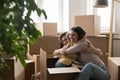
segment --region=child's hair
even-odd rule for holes
[[[65,35],[66,37],[67,32],[64,32],[60,34],[59,37],[59,41],[62,42],[62,39]]]

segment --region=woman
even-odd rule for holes
[[[69,55],[70,54],[78,53],[77,60],[78,61],[82,63],[84,65],[82,69],[81,68],[81,72],[75,77],[75,80],[110,80],[110,75],[104,63],[104,62],[98,57],[102,55],[102,51],[101,53],[100,49],[95,48],[90,42],[90,41],[87,40],[85,36],[86,34],[86,32],[79,26],[75,26],[71,28],[69,32],[69,36],[72,42],[73,42],[77,43],[71,47],[66,49],[62,49],[60,53]]]

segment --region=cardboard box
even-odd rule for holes
[[[57,23],[43,23],[43,35],[46,36],[57,36]]]
[[[33,55],[35,64],[35,73],[36,75],[39,71],[40,73],[40,54],[38,55]]]
[[[41,31],[39,32],[41,32],[43,36],[57,36],[57,23],[50,22],[46,22],[44,23],[35,23],[35,27],[39,30]]]
[[[93,45],[94,46],[97,48],[101,49],[102,53],[103,51],[103,56],[99,57],[102,59],[106,66],[108,66],[108,52],[107,54],[108,45],[106,37],[107,36],[101,35],[97,36],[87,36],[87,39],[90,40],[90,41]]]
[[[52,55],[49,53],[48,53],[42,49],[39,50],[43,53],[40,54],[40,80],[73,80],[73,79],[76,74],[77,73],[81,71],[76,67],[72,67],[66,68],[68,67],[64,68],[60,68],[62,69],[58,68],[54,68],[54,66],[56,59],[52,57],[51,58],[46,56],[49,56],[49,54]]]
[[[33,68],[34,64],[33,65],[34,62],[30,60],[29,59],[29,63],[27,60],[26,64],[27,62],[26,67],[25,69],[18,58],[17,62],[14,58],[15,57],[8,59],[4,59],[7,65],[6,67],[1,70],[0,71],[0,79],[2,77],[3,80],[31,80],[31,75],[34,74],[34,66]]]
[[[106,53],[107,51],[107,47],[108,43],[107,45],[107,40],[105,35],[99,35],[97,36],[87,36],[87,39],[90,40],[91,43],[97,48],[101,49],[103,53]]]
[[[40,48],[44,49],[46,52],[51,53],[56,49],[59,49],[60,47],[60,43],[57,36],[42,36],[44,37],[40,37],[35,44],[29,44],[28,46],[28,50],[29,50],[27,54],[26,55],[27,59],[34,60],[35,62],[35,73],[38,73],[40,70],[39,65],[40,67]]]
[[[111,78],[110,80],[120,80],[120,57],[109,57],[108,60],[108,68],[110,72]]]
[[[57,36],[43,36],[39,38],[35,44],[29,44],[28,48],[30,49],[28,49],[29,51],[28,50],[29,54],[33,55],[34,54],[40,54],[40,48],[41,48],[50,53],[51,53],[56,49],[60,48],[60,43]]]
[[[31,80],[32,75],[35,74],[35,70],[34,61],[30,60],[26,60],[25,75],[25,80]]]
[[[45,22],[43,23],[35,23],[35,27],[39,30],[40,30],[44,37],[45,36],[56,36],[57,34],[57,23]]]
[[[14,59],[4,59],[6,64],[9,66],[7,66],[2,69],[0,69],[0,78],[2,78],[4,80],[15,80],[14,73]]]
[[[40,73],[40,54],[32,55],[31,56],[28,52],[26,55],[27,56],[26,59],[29,60],[33,60],[34,62],[34,67],[35,73],[36,75],[39,71]]]
[[[18,58],[17,62],[14,63],[15,67],[14,70],[15,68],[15,75],[14,73],[15,79],[16,80],[31,80],[32,73],[33,75],[35,73],[34,66],[34,61],[32,60],[25,60],[26,64],[26,67],[24,67],[21,63],[19,59]],[[14,60],[15,60],[15,59],[14,58]]]
[[[60,68],[48,68],[48,74],[47,78],[49,78],[46,80],[73,80],[76,74],[80,72],[80,68],[79,70],[77,67],[64,67]]]
[[[82,15],[78,16],[75,16],[75,20],[74,24],[77,25],[81,26],[86,32],[88,36],[95,36],[100,34],[100,16],[94,15]]]
[[[54,61],[49,61],[48,61],[50,57],[51,56],[48,56],[52,54],[48,53],[41,49],[40,60],[40,80],[73,80],[74,75],[78,73],[79,72],[81,71],[76,67],[72,67],[66,68],[68,67],[62,68],[50,68],[51,66],[54,67],[54,63],[55,65]],[[51,59],[49,60],[53,60],[55,59],[51,57]]]
[[[15,69],[14,67],[15,72],[14,77],[15,75],[15,80],[24,80],[25,78],[25,69],[23,65],[21,63],[19,59],[16,61],[15,57],[13,57],[15,61],[14,64]]]

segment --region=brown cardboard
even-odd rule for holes
[[[19,59],[18,58],[17,62],[14,63],[15,69],[14,67],[15,72],[14,77],[15,75],[15,80],[30,80],[31,79],[31,75],[35,73],[34,65],[34,61],[32,60],[25,60],[26,64],[25,68],[21,63]],[[15,59],[14,58],[14,60],[15,60]]]
[[[107,41],[106,36],[102,35],[98,35],[100,36],[87,36],[87,39],[90,40],[91,43],[97,48],[101,49],[103,53],[106,53],[107,51]]]
[[[60,43],[57,36],[42,36],[44,37],[40,37],[35,44],[29,44],[29,48],[28,46],[29,50],[28,52],[32,55],[35,54],[40,54],[40,48],[41,48],[48,52],[49,53],[51,53],[56,49],[60,48]]]
[[[111,77],[111,79],[109,80],[120,80],[120,57],[109,57],[108,60],[108,67]]]
[[[32,75],[35,74],[35,70],[34,61],[30,60],[26,60],[26,66],[24,70],[25,70],[25,80],[31,80]]]
[[[107,46],[107,41],[106,36],[102,35],[104,36],[87,36],[87,39],[90,40],[93,45],[97,48],[101,49],[103,53],[103,57],[102,55],[101,58],[106,65],[107,67],[108,65],[108,59]]]
[[[46,54],[47,56],[46,52],[41,49],[40,52],[42,52],[40,55],[40,80],[47,80],[47,63],[46,62],[47,58]]]
[[[43,23],[43,35],[46,36],[57,36],[57,23]]]
[[[31,75],[34,74],[34,62],[31,60],[29,60],[29,63],[27,60],[26,65],[25,69],[18,58],[17,62],[14,58],[15,57],[11,58],[7,59],[9,58],[5,59],[4,59],[7,65],[4,69],[0,70],[0,77],[4,78],[2,79],[5,80],[31,80]]]
[[[49,74],[54,74],[52,75],[56,74],[60,74],[71,73],[81,72],[79,71],[81,70],[76,67],[66,67],[68,68],[64,67],[60,67],[62,68],[47,68]]]
[[[15,75],[15,80],[24,80],[25,78],[25,72],[24,68],[19,59],[16,61],[15,57],[12,58],[15,60],[14,67],[15,73],[14,77]]]
[[[43,36],[56,36],[57,34],[57,23],[50,22],[46,22],[42,23],[43,22],[39,23],[35,23],[35,27],[39,30],[40,30]]]
[[[65,73],[61,74],[48,74],[47,78],[49,78],[46,80],[74,80],[74,76],[78,75],[76,74],[78,73]]]
[[[81,26],[87,33],[88,36],[95,36],[100,34],[100,16],[94,15],[79,15],[81,16],[77,15],[79,16],[75,16],[75,20],[74,24],[77,25]]]
[[[47,57],[48,56],[51,54],[46,52],[44,50],[41,49],[41,53],[40,53],[40,80],[72,80],[74,75],[75,76],[76,73],[78,73],[78,71],[77,72],[75,72],[76,70],[73,69],[73,71],[71,72],[66,73],[64,72],[64,73],[61,73],[61,72],[56,74],[51,74],[48,72],[48,69],[51,69],[49,68],[50,66],[48,66],[48,63],[49,65],[54,66],[54,64],[52,64],[54,61],[48,61],[50,57],[49,58]],[[54,60],[54,58],[50,60]],[[59,71],[59,69],[57,69]],[[66,68],[67,69],[67,67]],[[75,68],[75,69],[77,69]],[[52,57],[51,58],[52,58]],[[48,62],[49,62],[49,63]],[[60,69],[61,70],[61,69]],[[64,76],[64,77],[63,77]]]
[[[2,78],[4,80],[15,80],[14,73],[14,59],[4,59],[6,63],[8,66],[9,67],[4,67],[4,68],[0,70],[0,78]]]
[[[36,61],[35,62],[35,73],[37,73],[41,70],[39,70],[39,66],[40,62],[39,63],[40,53],[40,48],[42,48],[49,53],[51,53],[56,49],[60,48],[60,43],[57,36],[42,36],[44,37],[40,37],[35,44],[29,44],[29,48],[28,46],[29,50],[28,48],[29,52],[28,50],[29,53],[26,54],[27,58],[28,59]]]
[[[28,52],[26,55],[27,56],[26,59],[29,60],[33,60],[34,61],[34,65],[35,69],[33,70],[35,70],[35,74],[38,74],[36,73],[40,72],[40,54],[32,55],[31,56]]]

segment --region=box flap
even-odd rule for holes
[[[56,74],[69,73],[75,73],[80,72],[80,69],[76,67],[63,67],[59,68],[48,68],[49,75],[50,74]]]

